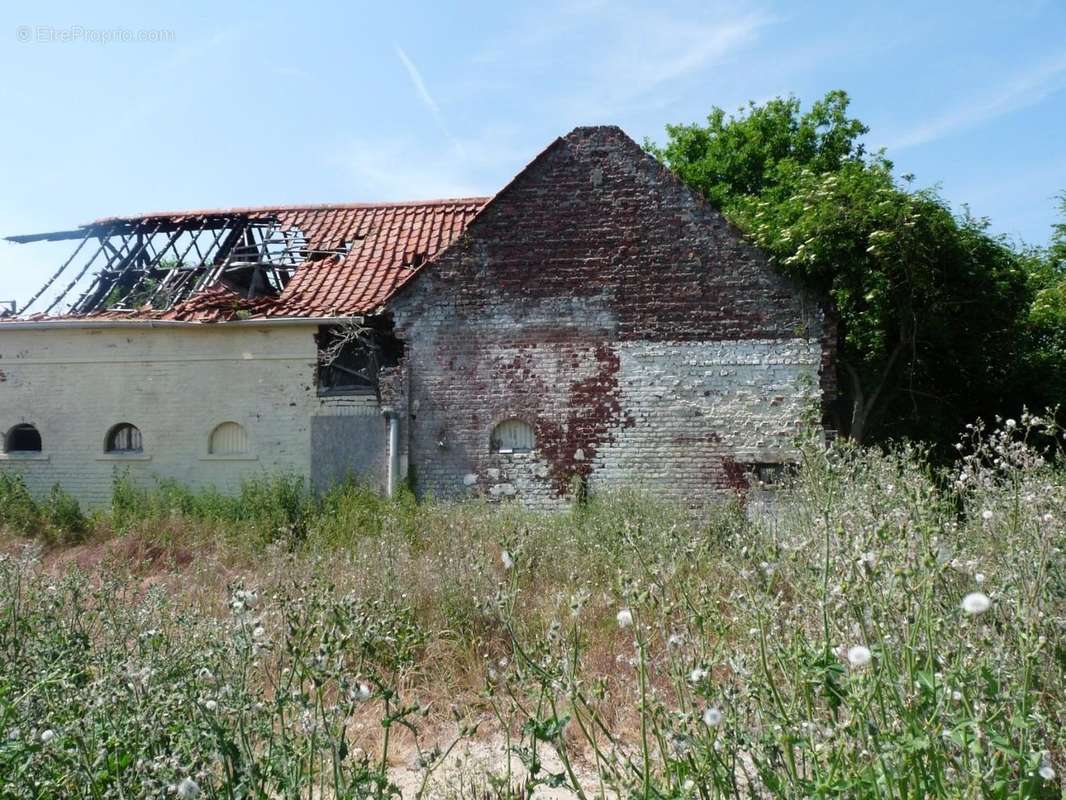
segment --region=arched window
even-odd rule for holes
[[[36,427],[31,424],[19,424],[11,428],[6,435],[4,441],[4,451],[9,453],[20,452],[42,452],[42,439]]]
[[[490,443],[492,452],[505,453],[521,453],[533,451],[535,445],[535,437],[532,427],[524,421],[519,419],[509,419],[497,424],[492,433]]]
[[[112,428],[108,433],[105,445],[106,452],[113,453],[138,453],[143,452],[142,436],[140,430],[135,426],[129,423],[120,423]]]
[[[208,452],[212,455],[240,455],[248,452],[248,439],[245,429],[236,422],[224,422],[217,426],[210,434]]]

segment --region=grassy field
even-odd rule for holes
[[[262,481],[233,500],[165,485],[146,491],[120,484],[112,510],[88,518],[60,491],[37,503],[11,478],[0,484],[0,798],[357,798],[395,795],[402,766],[404,796],[502,798],[568,794],[577,797],[1060,798],[1066,753],[1066,472],[1046,461],[1047,446],[1064,437],[1026,421],[966,433],[955,466],[934,470],[920,450],[869,451],[805,448],[802,466],[768,512],[728,503],[697,513],[634,492],[601,497],[567,514],[536,515],[505,506],[384,501],[355,486],[315,501],[293,480]],[[454,755],[474,743],[495,753],[486,766],[457,769]]]

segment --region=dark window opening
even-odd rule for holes
[[[138,453],[143,452],[142,436],[140,430],[134,425],[127,423],[122,423],[112,428],[107,437],[105,451],[116,453]]]
[[[391,316],[383,315],[341,325],[321,326],[317,337],[319,358],[318,371],[318,388],[320,394],[378,394],[380,371],[399,365],[404,353],[404,343],[395,336]]]
[[[32,424],[21,424],[13,427],[5,436],[4,447],[5,452],[11,453],[16,452],[42,452],[42,439],[37,429]]]
[[[512,418],[499,423],[494,429],[490,438],[490,448],[492,452],[504,454],[521,453],[528,453],[535,449],[535,436],[532,426],[520,419]]]
[[[786,463],[774,462],[757,462],[745,465],[745,470],[751,477],[754,484],[759,487],[778,487],[796,472],[795,465]]]

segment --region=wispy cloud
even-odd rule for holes
[[[702,2],[684,13],[666,13],[658,5],[618,4],[591,0],[579,5],[562,2],[519,15],[510,32],[497,38],[472,59],[487,66],[483,80],[498,80],[498,75],[508,75],[516,91],[566,123],[612,120],[671,104],[714,68],[748,51],[760,38],[764,28],[777,21],[777,17],[743,0],[732,2]],[[551,97],[538,98],[542,86],[555,84],[565,89]],[[480,88],[474,84],[469,90],[472,95]]]
[[[623,39],[630,38],[632,47],[624,58],[611,59],[610,63],[613,70],[623,69],[622,75],[628,79],[628,88],[634,94],[648,92],[668,82],[689,76],[737,52],[754,41],[760,30],[771,21],[771,17],[758,13],[749,13],[736,18],[717,20],[695,24],[676,23],[664,17],[646,20],[637,27],[623,33]]]
[[[448,140],[462,152],[461,146],[457,139],[453,136],[445,122],[444,117],[437,102],[428,89],[420,71],[404,50],[399,44],[395,44],[394,48],[410,79],[420,99],[430,112],[441,131]]]
[[[351,176],[354,186],[352,196],[372,200],[401,200],[492,195],[530,158],[529,150],[520,140],[523,128],[492,126],[475,138],[468,138],[443,148],[429,148],[411,136],[365,137],[349,141],[335,159]]]
[[[976,126],[1021,109],[1039,104],[1052,95],[1066,88],[1066,52],[1048,59],[996,86],[948,109],[943,113],[891,138],[887,144],[890,152],[935,141]]]

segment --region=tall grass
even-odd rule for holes
[[[287,478],[250,485],[236,499],[164,485],[148,490],[120,486],[112,511],[92,519],[93,535],[111,545],[110,556],[89,571],[56,571],[56,551],[20,550],[14,537],[0,574],[0,797],[383,797],[395,792],[397,760],[417,765],[413,795],[525,797],[551,785],[579,796],[689,797],[1058,798],[1066,755],[1066,478],[1047,448],[1063,436],[1028,419],[969,431],[951,470],[933,469],[919,448],[902,447],[889,452],[808,448],[798,473],[769,508],[756,512],[735,501],[697,512],[633,493],[598,496],[566,515],[533,514],[511,506],[417,504],[409,496],[387,501],[356,485],[317,499]],[[499,749],[479,780],[451,779],[441,763],[457,742],[476,736]],[[132,540],[196,554],[190,564],[129,562],[123,544]],[[40,518],[3,503],[4,525],[30,531]],[[28,502],[17,485],[2,494]]]

